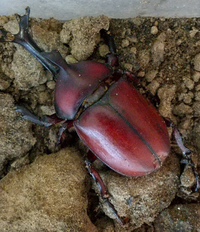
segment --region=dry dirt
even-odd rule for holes
[[[47,20],[31,19],[30,29],[34,39],[44,51],[59,50],[68,63],[89,59],[104,62],[108,48],[100,38],[99,32],[102,28],[107,29],[114,35],[121,68],[136,73],[142,80],[141,84],[153,95],[158,96],[160,103],[157,108],[162,116],[171,118],[178,127],[185,143],[193,152],[192,156],[198,171],[200,166],[200,38],[200,18],[185,19],[148,18],[118,19],[111,19],[101,16],[95,18],[87,17],[62,23],[52,19]],[[200,218],[199,198],[198,194],[192,194],[194,179],[190,171],[186,170],[180,180],[180,151],[172,138],[172,153],[161,171],[143,179],[133,179],[120,176],[100,165],[101,173],[113,198],[112,202],[116,207],[120,215],[130,217],[130,224],[123,228],[103,214],[101,208],[102,202],[98,208],[98,199],[92,189],[90,179],[86,178],[85,190],[88,196],[88,202],[83,211],[88,210],[88,215],[99,231],[180,231],[198,231]],[[16,102],[22,102],[35,113],[41,115],[54,113],[53,102],[53,92],[55,83],[51,75],[27,52],[19,46],[8,43],[0,43],[0,127],[1,131],[0,140],[0,171],[2,178],[1,191],[6,191],[5,175],[9,183],[9,189],[12,186],[8,175],[18,173],[21,169],[28,175],[33,175],[28,172],[24,171],[25,167],[29,168],[41,155],[54,153],[62,147],[55,148],[58,127],[44,128],[24,121],[13,109]],[[25,231],[91,231],[81,227],[66,226],[67,221],[62,216],[53,220],[48,219],[36,228],[32,226]],[[172,209],[178,205],[190,206],[190,204],[194,205],[196,221],[186,217],[179,218],[179,222],[185,222],[179,226],[177,217],[172,228],[164,226],[171,215],[178,213]],[[20,224],[23,220],[17,219],[4,212],[0,217],[3,226],[0,231],[20,231]],[[0,25],[14,33],[17,31],[17,24],[13,16],[9,17],[1,16]],[[67,145],[73,147],[81,151],[83,158],[86,150],[78,140],[73,131],[71,135],[67,135]],[[168,216],[159,216],[159,213],[168,207],[172,207]],[[108,216],[114,218],[112,214],[104,204],[103,209]],[[39,206],[38,210],[51,218],[51,212],[42,212],[43,206]],[[45,230],[45,226],[48,220],[55,224]],[[62,220],[63,225],[58,224],[54,220]],[[7,226],[8,224],[16,226],[14,230]],[[139,90],[144,94],[144,89]],[[13,204],[13,209],[18,206]],[[153,222],[157,216],[156,223]],[[97,191],[93,183],[93,188]],[[84,166],[83,162],[79,164]]]

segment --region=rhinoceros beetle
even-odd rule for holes
[[[172,126],[174,135],[178,145],[182,151],[184,157],[183,162],[188,163],[192,166],[196,181],[196,192],[199,188],[199,182],[197,172],[190,156],[191,151],[184,146],[179,132],[177,128],[169,119],[165,119],[160,116],[155,107],[140,94],[133,85],[137,80],[136,76],[129,72],[124,72],[115,68],[118,62],[113,36],[109,35],[105,30],[101,30],[101,34],[110,49],[110,53],[108,56],[108,64],[104,64],[92,61],[84,61],[73,64],[67,64],[58,51],[46,52],[39,48],[32,38],[29,33],[28,25],[30,10],[27,6],[25,15],[22,16],[16,15],[20,29],[18,34],[13,35],[2,28],[0,30],[0,42],[12,42],[20,44],[41,62],[45,68],[49,70],[56,80],[55,95],[55,106],[56,114],[49,116],[44,116],[41,118],[33,114],[24,107],[20,105],[17,106],[16,111],[21,112],[24,118],[29,120],[37,124],[48,127],[54,124],[62,123],[58,139],[59,141],[64,130],[73,126],[80,138],[94,155],[112,169],[120,174],[130,176],[139,176],[148,174],[160,168],[170,151],[170,141],[167,126]],[[113,211],[120,223],[124,223],[111,203],[109,197],[106,187],[97,171],[92,166],[92,160],[86,159],[86,165],[87,169],[99,186],[102,198],[106,201]]]

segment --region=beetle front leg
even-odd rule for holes
[[[45,115],[40,118],[39,116],[38,116],[29,111],[27,108],[21,105],[16,105],[16,109],[15,110],[16,112],[20,112],[22,114],[22,118],[30,121],[39,125],[41,125],[47,127],[48,127],[61,122],[65,120],[62,119],[57,117],[56,114],[50,115],[51,116]]]
[[[178,129],[169,118],[164,118],[165,121],[167,126],[173,128],[173,134],[177,144],[181,150],[182,152],[183,157],[181,161],[181,163],[190,165],[192,168],[192,170],[196,180],[196,184],[195,191],[196,193],[200,188],[199,179],[197,171],[195,167],[195,165],[191,157],[191,155],[192,151],[186,147],[185,146],[183,143],[182,138]]]
[[[89,173],[95,181],[97,184],[99,188],[101,196],[103,199],[108,205],[112,210],[117,219],[121,225],[124,225],[125,223],[125,221],[119,216],[117,211],[114,207],[114,205],[110,202],[109,198],[109,194],[105,185],[103,182],[102,178],[101,177],[97,171],[93,168],[91,163],[90,161],[86,159],[85,161],[86,167]]]

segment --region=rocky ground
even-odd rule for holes
[[[2,178],[0,182],[0,231],[96,231],[105,232],[136,231],[140,232],[147,231],[199,231],[200,225],[200,217],[199,194],[192,191],[195,182],[190,166],[185,169],[180,165],[181,152],[172,138],[172,150],[162,168],[156,172],[147,176],[135,178],[121,176],[107,168],[99,162],[96,163],[111,195],[111,200],[120,215],[129,218],[130,222],[123,227],[119,225],[111,211],[103,201],[97,197],[98,190],[95,184],[91,180],[84,167],[84,158],[86,150],[73,131],[67,135],[66,148],[55,147],[59,125],[48,128],[35,125],[21,118],[19,113],[15,112],[15,102],[22,102],[38,115],[54,114],[53,99],[53,94],[55,83],[51,75],[26,51],[18,45],[7,43],[0,43],[0,173]],[[161,115],[169,117],[177,124],[185,143],[193,152],[192,157],[197,169],[200,165],[199,151],[200,147],[200,19],[133,18],[124,20],[110,19],[104,16],[94,17],[86,17],[68,21],[62,23],[52,19],[47,20],[31,19],[30,25],[32,37],[44,51],[59,50],[68,63],[76,62],[89,59],[105,62],[104,56],[108,53],[108,48],[100,38],[99,31],[103,28],[110,31],[114,35],[121,68],[138,74],[142,81],[142,85],[152,94],[159,97],[160,103],[158,108]],[[13,15],[9,17],[1,16],[0,25],[13,33],[18,33],[17,23]],[[139,89],[143,94],[145,89]]]

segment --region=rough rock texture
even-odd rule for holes
[[[112,204],[114,204],[118,212],[121,217],[128,217],[132,226],[132,229],[136,228],[140,226],[144,223],[150,224],[149,223],[153,222],[158,213],[169,206],[171,202],[174,198],[177,191],[178,186],[179,182],[179,162],[177,158],[172,154],[171,154],[166,161],[163,166],[156,172],[146,176],[133,178],[128,177],[124,177],[112,171],[104,171],[100,172],[103,179],[106,185],[111,196]],[[106,214],[110,217],[114,219],[115,217],[109,207],[108,209],[106,202],[103,206]],[[124,231],[119,226],[118,231]],[[118,225],[118,221],[116,225]]]
[[[36,140],[33,136],[31,129],[31,123],[27,121],[25,121],[19,117],[19,114],[14,111],[14,100],[12,96],[8,94],[0,93],[0,132],[1,130],[0,137],[0,174],[2,175],[7,164],[10,161],[14,160],[26,154],[32,147],[35,144]]]
[[[79,231],[86,232],[97,231],[87,215],[87,194],[85,182],[87,173],[82,160],[78,152],[74,149],[67,148],[57,153],[40,157],[39,157],[30,165],[15,171],[10,172],[0,183],[0,190],[1,194],[0,203],[0,231],[20,232],[43,231],[75,231]]]
[[[199,232],[200,226],[200,206],[195,204],[184,205],[182,204],[177,204],[177,205],[170,207],[162,212],[159,216],[155,221],[154,225],[155,229],[155,232],[161,232],[159,231],[168,232],[174,231],[189,232],[195,232],[193,231]]]
[[[61,32],[61,40],[62,42],[70,45],[71,49],[71,53],[78,61],[85,60],[90,56],[91,56],[97,43],[100,41],[99,32],[102,29],[106,29],[106,31],[109,27],[109,20],[107,17],[103,16],[98,16],[100,17],[83,17],[83,18],[66,21],[63,26],[63,28]]]
[[[27,90],[33,87],[38,87],[40,84],[44,84],[47,80],[47,76],[46,78],[44,71],[45,72],[42,66],[37,60],[21,47],[20,46],[14,54],[13,59],[12,66],[11,68],[14,74],[14,82],[17,88],[21,90]],[[23,65],[26,64],[25,66]]]

